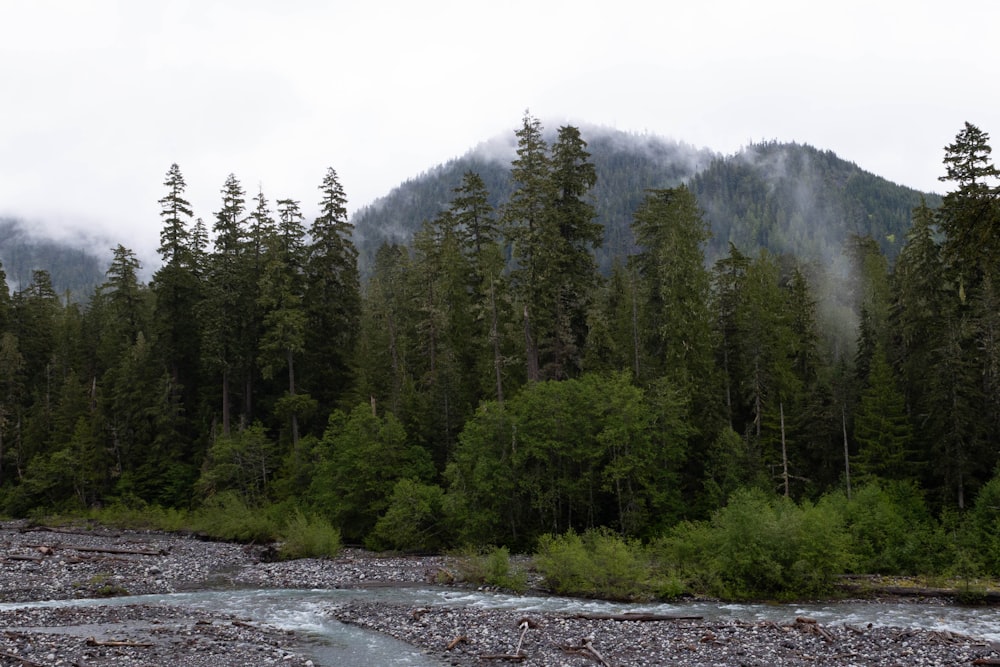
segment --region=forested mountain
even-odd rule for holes
[[[712,262],[728,253],[730,241],[744,253],[755,254],[760,248],[809,260],[838,256],[850,235],[873,236],[891,261],[899,251],[922,193],[880,178],[830,152],[799,144],[771,142],[751,145],[728,157],[651,135],[639,135],[603,128],[590,128],[582,132],[598,178],[589,196],[604,232],[602,245],[595,252],[601,272],[607,274],[615,260],[636,252],[630,222],[647,189],[673,187],[685,181],[696,196],[713,233],[706,246],[706,260]],[[384,242],[407,244],[422,223],[446,209],[465,172],[478,172],[490,194],[489,204],[498,208],[511,194],[510,164],[514,145],[498,138],[402,184],[353,216],[362,274],[366,276],[378,247]],[[925,192],[929,206],[936,207],[941,197]]]
[[[559,127],[553,134],[527,113],[510,144],[482,148],[407,183],[348,222],[347,195],[331,167],[318,185],[271,201],[262,190],[248,194],[233,173],[225,179],[212,217],[195,217],[178,164],[168,169],[160,206],[159,265],[144,284],[135,252],[117,245],[99,287],[85,304],[62,301],[44,269],[0,299],[0,511],[18,515],[99,505],[243,508],[242,517],[320,517],[353,542],[380,548],[433,549],[466,544],[532,549],[545,535],[608,530],[636,539],[689,541],[699,530],[686,521],[708,520],[736,496],[784,517],[796,501],[807,516],[863,533],[865,567],[897,572],[958,560],[999,575],[1000,435],[1000,172],[992,165],[988,135],[969,123],[945,150],[942,178],[950,189],[941,199],[896,186],[828,153],[801,145],[759,144],[726,158],[652,138]],[[318,204],[319,215],[307,221],[297,195]],[[889,538],[885,526],[906,526]]]
[[[0,218],[0,258],[10,287],[17,290],[31,284],[33,271],[46,270],[51,278],[53,287],[61,296],[69,292],[73,300],[86,300],[96,286],[103,282],[105,257],[101,259],[78,243],[56,240],[29,233],[25,224],[18,220]]]

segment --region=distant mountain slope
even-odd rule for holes
[[[598,181],[591,194],[599,219],[606,229],[604,246],[596,253],[602,269],[610,268],[613,258],[628,253],[633,245],[630,225],[632,213],[642,200],[646,189],[676,186],[708,166],[717,156],[712,152],[650,135],[638,135],[598,128],[581,128],[598,175]],[[512,132],[508,140],[498,139],[483,144],[461,157],[434,168],[404,183],[369,206],[357,212],[352,219],[361,270],[365,273],[379,246],[384,242],[407,243],[423,222],[432,218],[448,207],[454,196],[452,190],[460,185],[463,174],[470,170],[479,173],[490,193],[491,204],[498,208],[511,195],[510,164],[515,156],[515,138]],[[546,138],[551,143],[555,138],[553,134]]]
[[[651,135],[636,135],[603,128],[581,128],[599,178],[591,194],[600,222],[605,228],[604,246],[596,252],[600,266],[606,272],[616,257],[625,256],[635,248],[629,224],[647,189],[672,187],[687,181],[704,211],[714,234],[706,252],[709,262],[727,253],[730,241],[744,252],[755,253],[759,248],[814,259],[837,254],[850,234],[871,234],[891,259],[898,253],[910,223],[911,211],[919,202],[921,193],[869,173],[830,152],[805,145],[775,142],[753,145],[727,157]],[[491,194],[494,207],[507,200],[511,191],[509,167],[516,151],[513,132],[509,141],[496,140],[404,183],[353,217],[362,273],[366,271],[377,249],[384,242],[406,243],[423,222],[447,207],[465,171],[478,171]],[[941,201],[937,195],[926,194],[928,204],[933,207]]]
[[[788,253],[803,259],[821,260],[835,257],[851,235],[869,235],[876,240],[890,261],[894,260],[902,246],[911,223],[911,214],[923,195],[931,208],[940,204],[940,196],[894,184],[828,152],[805,145],[771,142],[750,146],[733,156],[715,160],[688,182],[711,225],[713,235],[707,254],[711,259],[726,254],[730,243],[747,253],[764,247],[775,253]]]
[[[12,291],[20,290],[30,285],[34,270],[47,270],[51,276],[54,289],[62,296],[68,291],[74,300],[85,300],[90,298],[95,287],[104,282],[106,262],[85,248],[83,243],[42,238],[33,236],[19,220],[0,218],[0,260]]]

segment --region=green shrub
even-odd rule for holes
[[[982,569],[984,573],[995,576],[1000,575],[1000,475],[997,475],[980,489],[972,508],[961,527],[960,534],[961,550],[970,555],[965,558],[975,561],[975,566]],[[976,554],[974,558],[971,554]]]
[[[85,515],[88,519],[101,524],[121,528],[141,530],[157,530],[167,532],[178,532],[187,528],[191,520],[188,512],[174,508],[165,508],[155,505],[149,505],[139,499],[132,498],[127,500],[121,500],[105,507],[88,510]]]
[[[677,582],[671,578],[664,578],[655,566],[651,552],[637,541],[626,539],[608,530],[590,530],[581,535],[571,531],[559,536],[545,535],[540,538],[534,561],[548,588],[560,594],[620,600],[650,599],[665,594],[673,595],[679,592]]]
[[[857,489],[850,502],[841,494],[830,495],[823,501],[841,514],[850,537],[855,560],[854,565],[856,571],[868,574],[908,575],[940,571],[951,561],[952,550],[939,526],[929,514],[920,491],[913,484],[904,482],[888,483],[873,482]]]
[[[787,598],[824,594],[831,590],[835,576],[848,568],[851,561],[850,542],[840,514],[831,507],[804,503],[800,506],[784,498],[770,497],[760,490],[742,490],[733,494],[727,506],[719,511],[707,522],[679,524],[655,546],[663,568],[673,566],[694,590],[726,598]]]
[[[325,519],[315,515],[306,515],[297,509],[282,531],[279,553],[283,559],[330,557],[336,556],[342,548],[340,532]]]
[[[439,551],[445,544],[448,538],[444,517],[444,491],[441,487],[422,483],[409,479],[401,479],[395,485],[385,513],[376,522],[374,528],[365,540],[366,546],[374,550],[425,551]]]
[[[491,586],[519,593],[524,592],[527,588],[527,576],[524,570],[513,565],[507,547],[491,547],[484,549],[473,549],[467,548],[456,555],[456,563],[459,578],[468,583]]]
[[[237,492],[227,491],[211,497],[204,504],[192,517],[192,527],[195,531],[212,538],[241,542],[265,543],[274,541],[279,537],[278,523],[267,513],[256,507],[249,506]]]

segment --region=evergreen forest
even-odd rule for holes
[[[137,255],[123,245],[114,248],[103,282],[84,303],[60,297],[43,269],[17,289],[0,291],[0,511],[14,517],[122,506],[147,511],[193,511],[209,505],[264,516],[309,516],[329,522],[346,542],[378,549],[437,551],[466,545],[551,552],[573,536],[612,535],[631,544],[658,544],[680,564],[693,557],[683,544],[721,555],[703,531],[714,526],[747,548],[776,527],[817,520],[829,551],[841,536],[854,541],[828,567],[838,571],[943,571],[959,563],[969,571],[1000,574],[1000,238],[1000,175],[990,157],[989,135],[968,122],[943,152],[943,198],[879,191],[875,177],[840,172],[831,153],[798,152],[831,166],[820,173],[850,204],[828,203],[817,220],[759,184],[760,175],[748,160],[719,160],[670,184],[602,183],[581,129],[567,125],[550,134],[526,112],[502,189],[491,190],[481,173],[466,169],[411,225],[413,232],[372,246],[363,272],[338,173],[329,168],[314,193],[320,214],[307,221],[300,200],[247,192],[235,175],[226,178],[210,219],[194,216],[179,165],[171,165],[164,179],[158,266],[144,284]],[[624,232],[597,221],[607,200],[600,189],[617,188],[632,208]],[[741,192],[750,213],[727,218],[722,192]],[[780,145],[754,146],[755,164],[779,159]],[[883,216],[868,203],[881,197],[908,214]],[[797,188],[793,162],[781,187]],[[847,231],[839,242],[827,232],[836,224]]]

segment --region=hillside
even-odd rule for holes
[[[106,262],[85,247],[84,243],[73,241],[64,241],[39,237],[29,232],[25,224],[17,220],[0,218],[0,257],[10,290],[17,291],[26,287],[32,282],[32,275],[35,270],[47,270],[50,274],[54,289],[61,295],[69,293],[74,300],[88,299],[95,287],[103,282]]]
[[[599,178],[591,195],[605,233],[604,246],[597,251],[598,263],[605,272],[616,258],[632,252],[631,217],[647,189],[689,184],[711,225],[713,236],[706,253],[709,262],[727,253],[730,241],[750,254],[761,248],[806,258],[830,257],[851,234],[873,235],[891,261],[902,246],[912,210],[919,202],[921,193],[879,177],[832,153],[805,145],[775,142],[752,145],[729,157],[650,135],[637,135],[601,128],[584,128],[582,132]],[[471,170],[481,174],[495,207],[506,201],[511,191],[509,168],[515,146],[513,133],[507,142],[496,140],[406,182],[370,206],[358,211],[353,219],[363,275],[378,247],[384,242],[405,243],[422,223],[446,208],[464,172]],[[927,199],[932,208],[940,202],[938,195],[928,194]]]

